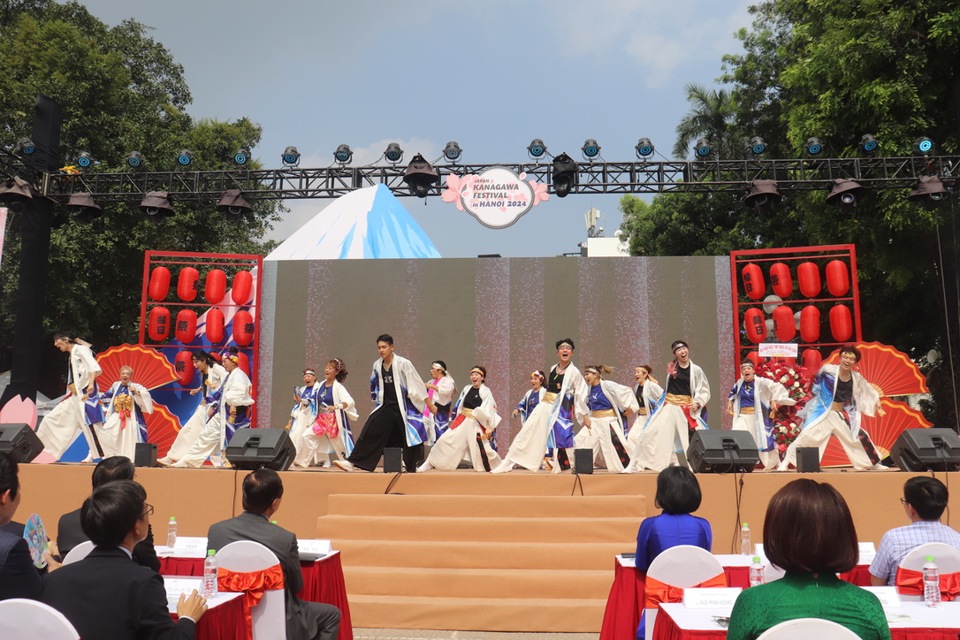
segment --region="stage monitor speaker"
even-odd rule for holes
[[[594,452],[592,448],[576,448],[574,451],[574,473],[579,474],[593,474],[594,468]]]
[[[948,428],[916,428],[903,431],[889,452],[893,460],[900,469],[906,471],[960,471],[960,435]]]
[[[230,441],[226,449],[226,458],[236,469],[245,470],[255,470],[263,467],[279,471],[285,471],[290,467],[296,455],[296,449],[287,431],[279,428],[243,428],[237,430]]]
[[[821,471],[819,449],[818,447],[798,447],[796,450],[796,465],[798,472],[805,473],[815,473]]]
[[[134,463],[136,467],[156,467],[158,456],[156,443],[135,443]]]
[[[398,473],[402,472],[402,448],[396,447],[389,447],[384,449],[383,454],[383,467],[384,473]]]
[[[0,451],[8,454],[19,463],[29,463],[43,451],[44,447],[41,441],[34,431],[26,424],[0,424]]]
[[[758,448],[751,434],[747,431],[731,430],[697,430],[692,435],[686,456],[693,471],[699,473],[709,472],[716,473],[739,472],[752,472],[759,462]]]

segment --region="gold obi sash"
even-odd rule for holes
[[[553,404],[556,400],[559,394],[551,392],[546,392],[543,397],[544,398],[540,401],[544,403]]]
[[[757,412],[755,407],[742,407],[740,410],[740,414],[743,415],[753,415]]]
[[[591,411],[590,416],[592,418],[606,418],[615,417],[618,415],[614,409],[606,409],[604,410],[597,410]]]
[[[666,396],[666,403],[673,405],[680,406],[689,406],[693,404],[692,396],[687,395],[683,395],[669,394],[669,392]]]
[[[831,410],[834,411],[840,412],[844,411],[844,407],[843,403],[839,402],[832,402],[831,406]]]

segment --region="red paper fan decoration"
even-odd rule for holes
[[[119,373],[122,366],[129,365],[134,369],[133,381],[142,385],[148,389],[155,389],[179,379],[173,365],[164,356],[154,349],[137,345],[123,344],[118,346],[111,347],[98,355],[97,360],[102,370],[102,374],[97,378],[100,388],[106,390],[115,382],[120,379]]]
[[[879,387],[883,396],[895,396],[928,393],[926,381],[916,364],[905,354],[890,346],[875,342],[856,343],[862,357],[855,369],[861,373],[869,383]],[[823,363],[839,364],[839,350],[835,350]]]
[[[172,445],[181,427],[178,417],[174,414],[164,405],[155,402],[153,406],[153,414],[144,414],[147,429],[148,441],[157,444],[159,457],[165,456]]]
[[[933,425],[928,422],[920,411],[912,409],[905,403],[887,398],[882,398],[880,403],[886,415],[871,417],[862,415],[861,426],[870,436],[881,459],[887,457],[894,443],[905,430],[919,428],[929,428]],[[836,438],[831,438],[827,446],[820,466],[849,466],[850,462],[843,449]]]

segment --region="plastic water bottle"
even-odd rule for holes
[[[172,548],[176,545],[177,531],[177,523],[174,516],[171,516],[168,524],[167,531],[167,537],[166,546]]]
[[[765,583],[764,574],[764,567],[759,556],[753,556],[752,562],[749,569],[749,585],[750,587],[761,585]]]
[[[218,590],[218,565],[215,550],[211,549],[207,551],[207,557],[204,562],[202,590],[202,596],[208,599],[216,595]]]
[[[941,602],[939,571],[933,556],[926,556],[923,568],[924,596],[924,602],[927,607],[939,607]]]
[[[752,556],[753,552],[751,541],[750,529],[748,523],[744,522],[742,525],[740,533],[740,551],[741,555]]]

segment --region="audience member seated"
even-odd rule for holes
[[[807,479],[791,481],[778,491],[768,503],[763,530],[763,542],[768,561],[786,571],[782,579],[743,590],[733,608],[726,640],[753,640],[766,630],[784,621],[800,618],[821,618],[843,625],[865,640],[889,640],[891,636],[883,609],[877,597],[864,589],[839,579],[836,573],[850,571],[858,561],[858,540],[851,514],[843,498],[832,485]]]
[[[271,517],[279,508],[283,493],[283,486],[279,475],[271,469],[259,469],[247,475],[244,479],[242,489],[242,504],[244,512],[236,517],[211,525],[208,532],[208,548],[219,550],[230,543],[242,540],[250,540],[260,543],[272,551],[280,561],[284,575],[287,630],[287,640],[334,640],[339,636],[340,612],[336,606],[302,601],[295,595],[303,588],[303,583],[296,535],[270,522]]]
[[[658,475],[655,505],[663,510],[660,515],[645,518],[641,523],[637,536],[636,565],[638,571],[645,572],[655,557],[668,548],[681,545],[691,545],[700,547],[708,551],[712,551],[712,531],[708,521],[690,514],[700,507],[702,496],[700,486],[694,474],[687,467],[674,466],[663,469]],[[645,638],[645,619],[642,615],[636,638]]]
[[[936,478],[924,476],[916,476],[905,481],[901,502],[907,517],[911,524],[893,529],[884,534],[869,569],[873,586],[894,585],[898,566],[901,560],[913,549],[923,544],[935,542],[948,544],[960,549],[960,533],[939,522],[948,502],[948,491],[946,486]]]
[[[131,460],[123,456],[113,456],[100,461],[93,470],[92,479],[93,491],[107,482],[118,480],[134,480],[135,466]],[[81,510],[77,509],[61,516],[57,530],[57,545],[63,558],[79,544],[90,539],[81,526]],[[143,566],[159,572],[160,562],[155,550],[152,526],[148,525],[147,536],[143,541],[136,544],[133,550],[133,560]]]
[[[162,577],[156,572],[131,561],[134,546],[146,538],[153,507],[145,503],[146,493],[142,486],[131,480],[120,480],[107,483],[97,488],[81,507],[81,524],[95,547],[86,558],[57,570],[47,577],[39,600],[59,610],[74,626],[83,639],[135,640],[142,638],[169,640],[189,640],[195,638],[195,625],[206,610],[206,601],[195,590],[189,595],[182,593],[176,608],[180,619],[175,622],[170,616]]]

